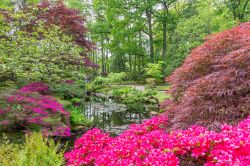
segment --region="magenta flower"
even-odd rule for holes
[[[18,91],[16,94],[6,97],[5,100],[6,104],[10,106],[5,110],[0,109],[0,121],[2,125],[20,125],[28,130],[31,128],[29,127],[35,125],[40,128],[44,131],[44,135],[51,136],[61,136],[66,137],[70,136],[69,119],[70,115],[57,100],[53,97],[39,94],[40,93]]]
[[[80,138],[76,140],[73,151],[64,154],[69,166],[91,165],[102,166],[155,166],[176,166],[180,164],[180,161],[185,163],[185,161],[192,162],[200,165],[211,166],[243,166],[250,165],[250,117],[236,126],[224,125],[221,132],[208,131],[206,128],[198,126],[193,126],[186,130],[181,130],[166,132],[167,122],[167,117],[163,116],[159,116],[146,121],[142,124],[137,124],[131,125],[129,129],[124,132],[120,135],[114,138],[110,137],[97,128],[89,131]]]
[[[49,87],[46,83],[40,82],[35,82],[31,83],[22,87],[20,90],[22,92],[30,93],[35,92],[37,92],[43,94],[47,94],[49,91]]]

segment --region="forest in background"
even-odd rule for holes
[[[225,30],[246,21],[250,19],[249,0],[241,0],[237,1],[233,0],[131,0],[127,1],[121,0],[110,0],[106,1],[100,0],[87,1],[67,0],[66,2],[70,7],[75,8],[85,13],[87,20],[87,26],[90,31],[90,38],[95,44],[96,50],[90,53],[92,61],[100,64],[102,76],[112,72],[120,72],[124,71],[128,72],[132,79],[139,79],[148,63],[157,63],[160,61],[164,62],[163,66],[164,74],[169,75],[175,68],[180,66],[184,59],[191,49],[199,45],[203,42],[205,36]]]
[[[88,38],[94,45],[94,49],[87,53],[89,57],[94,63],[99,64],[101,75],[106,76],[110,73],[127,72],[132,80],[140,81],[146,78],[139,76],[145,75],[145,69],[151,65],[152,68],[161,68],[162,72],[162,77],[169,74],[182,64],[184,59],[191,49],[201,44],[204,40],[205,36],[219,32],[235,26],[250,19],[249,0],[156,0],[129,0],[127,1],[121,0],[64,0],[64,4],[73,9],[79,10],[80,14],[86,18],[86,27],[89,31]],[[40,0],[20,0],[14,1],[4,0],[0,2],[0,7],[7,8],[15,7],[17,9],[26,5],[40,2]]]

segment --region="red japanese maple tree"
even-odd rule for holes
[[[33,20],[32,25],[33,26],[35,26],[36,21],[39,20],[43,20],[47,26],[57,25],[58,26],[66,33],[70,35],[75,43],[89,50],[93,48],[93,45],[91,41],[87,40],[86,34],[88,30],[85,26],[85,18],[79,14],[79,11],[66,7],[62,1],[58,1],[57,3],[53,4],[46,0],[43,1],[36,6],[39,10],[36,15],[37,19]]]
[[[48,27],[55,25],[60,27],[63,31],[72,37],[73,42],[80,46],[86,50],[88,51],[93,49],[94,47],[93,43],[92,42],[88,40],[86,35],[88,31],[86,27],[85,26],[85,18],[79,14],[79,11],[66,7],[62,1],[60,0],[57,3],[53,4],[46,0],[45,0],[38,4],[37,6],[39,10],[37,14],[37,19],[33,20],[32,24],[31,22],[31,28],[35,25],[37,20],[43,20]],[[83,61],[84,63],[87,67],[98,68],[99,66],[90,60],[86,55],[87,54],[82,54],[83,56]]]
[[[235,124],[240,120],[247,117],[250,112],[250,22],[244,23],[232,29],[216,34],[207,37],[204,44],[194,49],[187,57],[183,65],[179,68],[170,76],[165,80],[173,85],[169,91],[174,98],[171,100],[167,100],[161,105],[166,109],[166,113],[170,116],[174,128],[186,128],[193,124],[204,125],[211,129],[219,129],[220,124],[227,123]]]
[[[90,50],[94,49],[94,44],[88,39],[87,34],[88,31],[86,27],[86,21],[84,17],[80,14],[78,10],[76,10],[69,8],[64,4],[62,0],[58,0],[58,1],[53,3],[46,0],[44,0],[39,3],[24,7],[20,12],[23,12],[24,17],[18,17],[19,20],[15,20],[11,15],[13,11],[8,11],[0,8],[0,13],[5,17],[6,21],[12,22],[14,21],[23,22],[18,28],[25,31],[32,33],[33,32],[39,32],[39,38],[43,38],[43,33],[37,30],[40,21],[44,24],[44,28],[48,30],[54,26],[59,26],[62,32],[70,36],[72,40],[72,42],[83,48],[84,52],[80,55],[83,57],[82,60],[87,67],[98,68],[99,66],[93,62],[87,57],[86,52],[90,51]],[[29,16],[28,18],[24,15]],[[77,63],[79,62],[74,62]]]

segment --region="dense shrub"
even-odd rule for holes
[[[145,74],[146,78],[156,79],[154,80],[158,83],[164,82],[163,81],[164,75],[163,66],[164,62],[160,61],[156,64],[150,63],[147,64],[147,67],[143,70],[145,70]]]
[[[60,166],[64,164],[64,159],[63,157],[64,149],[59,147],[62,146],[58,143],[55,143],[53,140],[45,138],[42,137],[42,134],[38,133],[33,133],[32,135],[28,136],[26,136],[26,140],[24,144],[13,144],[7,141],[4,144],[0,145],[0,165],[3,166],[42,166],[40,165],[47,166]]]
[[[156,95],[156,91],[150,89],[145,91],[141,91],[130,87],[122,87],[124,88],[114,89],[112,94],[114,98],[121,102],[122,103],[127,105],[128,106],[128,110],[135,110],[133,111],[139,110],[143,110],[141,106],[145,109],[144,104],[151,101],[150,100],[150,99],[157,100],[156,102],[158,105],[158,100],[153,96]],[[134,109],[132,108],[137,108],[136,107],[140,109]]]
[[[21,151],[21,146],[17,144],[11,144],[7,138],[5,138],[4,144],[0,145],[0,165],[3,166],[17,166],[19,157],[20,157],[19,155],[20,149]]]
[[[68,161],[68,166],[90,165],[105,166],[112,165],[117,166],[124,165],[140,165],[145,166],[154,165],[165,166],[190,165],[221,166],[230,166],[235,165],[244,166],[250,164],[250,117],[236,126],[224,125],[221,132],[208,131],[205,127],[193,126],[186,130],[181,130],[166,132],[166,127],[167,120],[165,116],[159,116],[146,121],[142,124],[131,125],[129,130],[114,138],[109,136],[98,129],[94,129],[89,131],[80,138],[76,140],[73,150],[65,155],[65,157]]]
[[[174,128],[184,128],[193,124],[197,124],[207,126],[211,129],[216,129],[220,128],[220,124],[226,122],[231,124],[236,123],[249,115],[250,107],[250,34],[250,23],[248,22],[229,30],[207,37],[206,42],[192,51],[185,61],[183,65],[179,68],[166,80],[172,84],[170,92],[174,100],[169,100],[162,104],[166,107],[167,113],[173,117],[171,120]]]
[[[156,88],[156,80],[153,78],[147,78],[146,81],[146,87],[152,89],[152,88]]]
[[[108,76],[109,81],[112,83],[120,83],[125,80],[128,76],[125,72],[121,72],[119,73],[110,73]]]
[[[122,73],[111,73],[107,76],[109,77],[102,77],[100,76],[95,78],[93,82],[91,83],[90,90],[94,91],[102,88],[110,86],[112,84],[116,84],[120,83],[126,79],[127,78],[127,74],[124,72],[120,72]]]
[[[1,114],[0,120],[1,128],[23,129],[28,130],[38,130],[36,129],[42,130],[45,135],[50,136],[70,136],[70,128],[68,127],[69,123],[69,112],[65,111],[62,105],[58,103],[56,99],[50,96],[43,95],[36,93],[31,92],[27,93],[19,91],[12,95],[5,98],[5,108],[0,109],[0,116]]]
[[[51,89],[52,92],[57,95],[63,98],[68,100],[74,98],[81,98],[83,97],[85,88],[84,87],[84,83],[81,84],[77,83],[66,83],[70,81],[68,81],[66,82],[65,82],[53,84],[50,85]]]

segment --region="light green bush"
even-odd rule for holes
[[[148,63],[146,68],[145,69],[146,74],[144,75],[148,78],[152,78],[154,79],[159,83],[163,82],[164,75],[163,72],[163,66],[164,62],[160,61],[156,64],[150,63]]]
[[[120,83],[127,78],[127,74],[124,72],[120,72],[122,73],[110,73],[108,77],[107,77],[110,83]]]
[[[156,79],[152,78],[147,78],[146,81],[146,87],[151,89],[156,87]]]
[[[20,145],[16,144],[13,144],[7,141],[5,141],[5,143],[0,146],[0,165],[3,166],[62,166],[64,163],[64,153],[65,149],[63,148],[60,149],[60,145],[59,143],[55,143],[55,141],[50,139],[44,138],[43,137],[41,133],[33,133],[32,135],[28,136],[26,136],[25,141],[25,143]]]
[[[72,84],[64,83],[58,83],[54,84],[51,84],[50,86],[50,90],[51,88],[52,92],[58,96],[62,97],[64,99],[69,100],[73,98],[82,98],[84,94],[84,86],[83,88],[84,83],[81,84],[77,83]]]
[[[22,147],[21,145],[15,144],[11,144],[8,140],[6,136],[4,134],[4,139],[5,139],[4,143],[1,145],[0,146],[0,165],[3,166],[17,166],[18,164],[19,154]]]
[[[120,83],[126,79],[127,78],[127,74],[124,72],[120,72],[122,73],[110,73],[108,77],[102,77],[100,76],[95,78],[95,79],[91,84],[91,86],[89,86],[90,90],[93,91],[103,88],[110,86],[112,84],[116,84]]]

